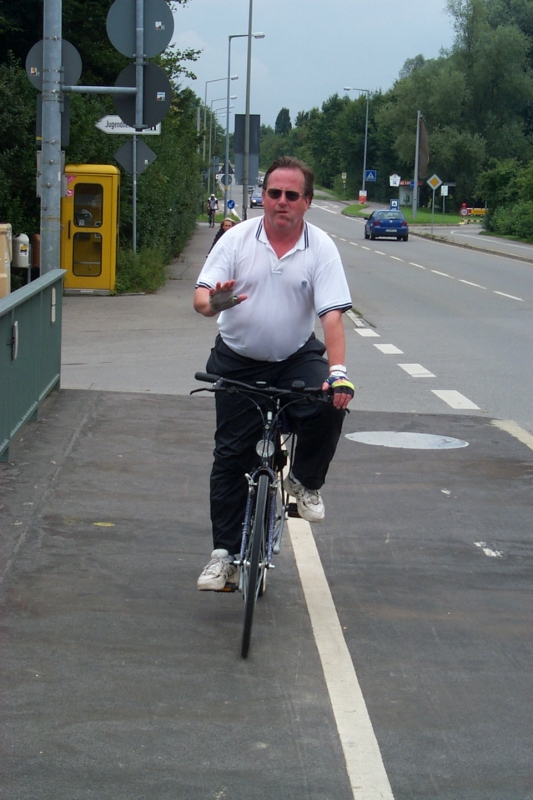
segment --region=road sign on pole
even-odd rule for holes
[[[108,115],[103,117],[94,124],[97,128],[107,134],[146,135],[160,135],[161,131],[161,122],[150,128],[145,128],[138,130],[126,124],[119,115]]]

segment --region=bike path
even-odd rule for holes
[[[63,390],[46,400],[41,419],[26,426],[10,447],[10,463],[0,465],[2,516],[3,721],[2,796],[5,800],[175,798],[370,799],[371,793],[350,789],[344,757],[289,536],[258,606],[249,659],[238,657],[243,607],[241,596],[196,592],[195,580],[211,548],[207,499],[214,418],[211,397],[187,395],[194,370],[203,367],[214,328],[189,311],[191,287],[208,237],[204,230],[173,270],[174,279],[156,297],[65,298]],[[456,438],[469,446],[446,450],[409,450],[364,444],[343,437],[325,489],[326,521],[312,530],[396,800],[508,800],[532,798],[530,592],[532,451],[480,416],[374,413],[355,409],[347,419],[344,434],[372,431],[417,432]]]

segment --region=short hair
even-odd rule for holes
[[[304,196],[312,200],[314,192],[314,174],[311,168],[302,161],[294,157],[288,156],[279,156],[270,166],[265,174],[263,181],[263,188],[266,189],[268,184],[268,180],[272,172],[278,169],[293,169],[301,171],[304,177]]]

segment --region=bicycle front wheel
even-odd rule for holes
[[[245,607],[241,652],[243,658],[247,657],[250,643],[254,611],[258,595],[263,582],[266,559],[266,523],[270,486],[270,480],[267,474],[262,474],[258,477],[255,505],[249,539],[243,563],[241,567],[243,574],[242,586],[243,590]]]

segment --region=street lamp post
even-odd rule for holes
[[[362,89],[354,87],[344,87],[344,91],[357,91],[366,93],[366,112],[365,133],[364,146],[363,169],[363,175],[362,188],[364,194],[366,190],[366,171],[367,153],[368,133],[369,111],[369,98],[370,90],[366,89]]]
[[[208,188],[208,192],[211,185],[211,174],[212,170],[211,157],[212,132],[213,124],[213,119],[214,115],[213,110],[213,104],[227,99],[223,97],[222,98],[214,99],[211,102],[210,124],[209,129],[209,157]],[[222,108],[215,111],[215,114],[220,112],[224,110],[223,106]],[[237,95],[233,95],[230,99],[236,99]],[[213,187],[214,190],[214,184]]]
[[[229,176],[229,111],[230,89],[231,55],[231,41],[235,38],[244,38],[249,36],[249,34],[241,34],[237,35],[230,35],[228,38],[228,63],[227,86],[227,103],[226,126],[225,157],[225,174]],[[224,185],[224,215],[227,216],[227,209],[228,191],[229,185],[227,180]],[[252,33],[253,38],[259,39],[264,38],[265,34],[263,33]]]
[[[206,128],[206,118],[207,100],[208,84],[215,82],[223,81],[228,80],[237,80],[239,76],[230,76],[228,73],[228,76],[223,78],[210,80],[205,82],[204,105],[203,126],[205,134]],[[205,135],[204,134],[203,149],[203,158],[205,162]],[[229,88],[228,93],[229,95]]]

